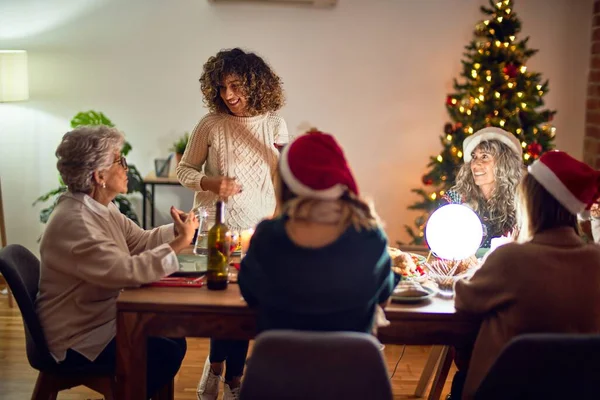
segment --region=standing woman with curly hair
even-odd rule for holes
[[[204,207],[213,212],[215,201],[222,198],[227,204],[227,224],[231,230],[243,230],[253,227],[264,218],[272,216],[276,209],[275,189],[279,153],[278,149],[288,142],[288,133],[285,121],[275,113],[284,105],[284,98],[281,80],[259,55],[236,48],[219,52],[205,63],[200,80],[204,101],[210,112],[199,121],[193,131],[177,171],[178,178],[182,185],[195,191],[194,207]],[[224,399],[234,399],[238,397],[239,387],[248,348],[248,341],[219,340],[211,339],[210,354],[206,361],[197,392],[199,400],[217,399],[223,366],[226,360]]]
[[[512,134],[499,128],[487,127],[466,138],[463,144],[464,163],[458,172],[455,185],[445,193],[442,199],[445,203],[456,204],[465,204],[475,211],[484,225],[484,235],[480,248],[490,248],[491,238],[509,235],[515,228],[516,222],[514,198],[517,186],[524,172],[524,167],[522,161],[522,148],[517,138]]]

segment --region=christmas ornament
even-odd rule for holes
[[[517,76],[518,70],[518,66],[517,66],[513,64],[507,64],[503,69],[503,73],[511,78],[515,78]]]
[[[542,151],[542,145],[536,142],[531,142],[527,147],[527,153],[531,155],[530,156],[534,158],[538,158],[540,155]]]
[[[456,103],[456,101],[452,96],[448,95],[446,101],[446,105],[449,106],[454,106]]]
[[[422,178],[422,180],[423,184],[428,186],[433,184],[433,180],[427,175],[424,175]]]
[[[444,127],[444,132],[448,135],[453,133],[454,131],[453,127],[451,123],[446,123]]]

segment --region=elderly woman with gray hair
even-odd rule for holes
[[[118,130],[104,126],[85,126],[66,133],[56,151],[58,171],[69,190],[59,198],[48,223],[40,245],[41,263],[40,287],[36,302],[36,307],[51,354],[57,362],[72,366],[89,364],[115,366],[116,301],[121,289],[155,281],[178,270],[177,254],[191,242],[198,223],[194,213],[185,214],[172,206],[170,212],[174,223],[149,230],[143,230],[121,213],[112,201],[118,194],[127,192],[127,162],[121,154],[124,138]],[[148,340],[147,393],[149,398],[173,378],[178,371],[186,351],[186,340],[155,337]]]

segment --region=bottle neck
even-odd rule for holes
[[[220,201],[217,201],[216,206],[215,223],[222,224],[224,224],[224,212],[225,214],[224,206],[224,202]]]

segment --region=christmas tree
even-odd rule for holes
[[[555,111],[540,109],[544,104],[543,97],[548,93],[548,80],[542,82],[541,74],[528,70],[526,61],[538,51],[527,48],[528,36],[520,41],[517,37],[521,29],[521,23],[513,10],[513,0],[491,1],[489,7],[482,6],[481,10],[487,18],[476,25],[473,39],[466,47],[461,75],[463,81],[454,80],[454,92],[446,97],[446,107],[451,121],[444,126],[444,133],[440,138],[443,149],[438,155],[432,156],[428,165],[429,171],[421,178],[426,189],[412,189],[421,198],[408,209],[423,211],[415,220],[415,227],[405,226],[413,244],[424,244],[424,226],[430,213],[439,206],[439,200],[446,190],[454,185],[456,172],[463,162],[462,145],[464,139],[478,130],[488,126],[497,126],[512,133],[523,143],[523,162],[527,165],[552,148],[556,129],[551,124]]]

